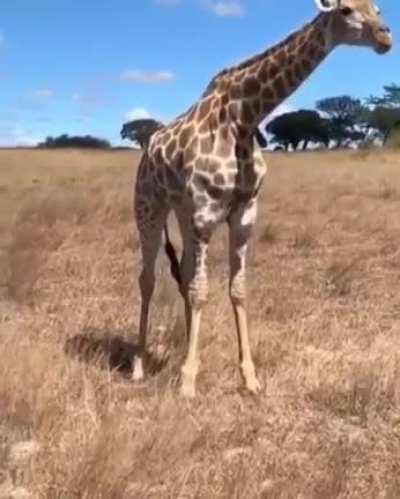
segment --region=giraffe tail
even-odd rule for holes
[[[170,267],[171,273],[174,278],[179,286],[180,286],[182,282],[179,262],[177,256],[175,249],[170,239],[169,234],[167,222],[164,227],[165,243],[165,250],[170,261]]]

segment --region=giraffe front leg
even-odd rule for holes
[[[184,243],[183,253],[180,264],[181,279],[180,292],[184,301],[185,309],[185,320],[187,341],[189,339],[189,335],[191,324],[191,307],[188,292],[189,288],[189,284],[193,277],[194,265],[194,256],[193,239],[186,229],[184,224],[181,224],[181,230]]]
[[[186,397],[194,397],[196,392],[196,378],[199,366],[198,353],[198,343],[200,328],[202,309],[207,300],[208,294],[207,263],[208,242],[195,234],[192,248],[194,269],[193,270],[193,276],[188,285],[186,301],[186,309],[188,333],[188,352],[184,363],[182,367],[181,393]],[[185,247],[185,252],[189,249]]]
[[[256,376],[254,364],[252,359],[249,341],[246,299],[246,257],[248,242],[251,236],[252,228],[254,224],[257,210],[255,200],[248,205],[238,208],[235,212],[231,214],[229,221],[230,243],[230,295],[235,317],[239,349],[239,358],[241,371],[246,387],[250,392],[255,393],[260,390],[260,384]]]

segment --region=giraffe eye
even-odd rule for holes
[[[341,11],[342,15],[347,17],[348,16],[352,14],[353,13],[353,9],[349,8],[351,7],[346,6],[341,9]]]

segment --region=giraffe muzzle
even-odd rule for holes
[[[393,42],[392,35],[390,29],[386,26],[381,26],[374,31],[375,46],[374,49],[379,54],[384,54],[388,52],[392,47]]]

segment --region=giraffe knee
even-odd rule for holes
[[[246,300],[246,288],[244,279],[239,279],[241,280],[236,280],[231,283],[230,288],[230,295],[231,301],[233,305],[244,305],[244,304]]]
[[[208,284],[205,280],[201,282],[191,283],[189,286],[188,293],[189,301],[192,307],[199,309],[203,307],[207,303],[208,299]]]
[[[179,287],[179,289],[181,296],[185,299],[188,295],[188,284],[183,282]]]
[[[155,278],[154,273],[145,270],[144,268],[140,275],[139,280],[139,284],[141,292],[143,297],[149,299],[152,295],[154,291],[155,283]]]

